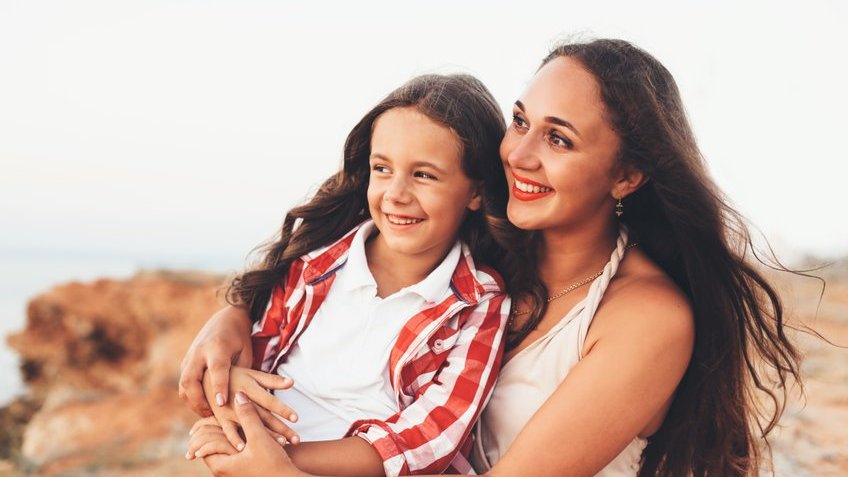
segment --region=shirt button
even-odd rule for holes
[[[434,346],[433,344],[434,349],[438,350],[442,350],[444,346],[444,342],[442,339],[438,339],[434,341]]]

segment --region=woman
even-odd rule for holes
[[[655,58],[622,40],[602,40],[558,46],[547,58],[513,109],[514,117],[500,148],[510,190],[508,217],[517,229],[514,240],[527,240],[529,253],[515,273],[521,286],[511,290],[515,302],[505,363],[491,400],[480,421],[473,461],[488,475],[717,476],[756,475],[760,466],[759,441],[777,423],[788,377],[798,378],[798,353],[785,336],[781,305],[773,289],[743,257],[748,235],[739,215],[728,204],[707,174],[672,76]],[[198,338],[188,356],[181,386],[188,390],[204,367],[218,368],[249,346],[243,332],[236,338],[228,330],[243,325],[231,310],[218,316]],[[271,451],[252,424],[252,406],[239,405],[248,434],[248,449],[241,454],[210,455],[206,462],[221,476],[233,465],[250,458],[259,476],[264,468],[278,475],[302,475],[278,448]],[[763,423],[754,397],[757,389],[770,395],[777,406]],[[204,428],[199,426],[191,445],[204,443]],[[499,224],[495,236],[511,232],[509,224]]]

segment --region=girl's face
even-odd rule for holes
[[[621,186],[616,157],[620,141],[605,118],[604,106],[596,79],[578,62],[565,56],[551,61],[539,70],[527,89],[513,107],[513,119],[501,144],[500,150],[510,190],[510,196],[507,211],[509,220],[520,228],[528,230],[562,230],[585,224],[589,221],[611,221],[617,194]]]
[[[467,210],[479,210],[481,200],[474,184],[462,170],[462,144],[456,134],[445,126],[434,121],[414,108],[403,107],[387,110],[375,121],[371,139],[370,176],[367,194],[370,214],[380,232],[377,239],[385,242],[390,250],[404,254],[439,260],[454,243]]]

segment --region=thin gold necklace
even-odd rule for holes
[[[568,286],[557,293],[548,297],[545,303],[549,303],[564,296],[569,293],[590,283],[603,274],[604,269],[602,269],[596,273]],[[512,317],[519,316],[530,313],[531,310],[526,310],[520,311],[516,310],[511,313]],[[626,246],[625,251],[638,245],[635,243],[631,243]],[[510,320],[511,325],[512,320]]]

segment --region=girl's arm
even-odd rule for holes
[[[493,296],[474,307],[464,310],[456,341],[447,352],[446,364],[420,387],[415,401],[403,410],[385,420],[367,420],[354,423],[351,432],[357,436],[331,441],[311,442],[285,447],[286,459],[290,458],[299,471],[318,475],[361,476],[405,475],[410,473],[439,472],[451,463],[465,441],[485,402],[493,389],[503,352],[504,333],[509,311],[509,302],[504,294]],[[277,462],[285,454],[278,448],[277,453],[265,454],[263,458]],[[426,374],[427,370],[421,369],[419,373]]]
[[[459,328],[452,336],[434,340],[429,355],[412,362],[403,371],[416,374],[411,376],[404,375],[404,381],[416,383],[415,400],[404,409],[385,420],[365,420],[354,422],[349,433],[367,441],[380,454],[386,476],[440,472],[452,464],[460,471],[471,466],[462,458],[455,460],[492,391],[499,372],[509,311],[509,298],[503,294],[492,294],[473,307],[462,310],[459,317]]]
[[[229,442],[219,426],[207,424],[196,428],[192,434],[189,446],[189,455],[200,457],[216,477],[267,477],[271,476],[284,477],[306,477],[310,474],[298,468],[283,448],[267,433],[259,415],[258,410],[243,393],[238,393],[235,397],[235,409],[238,419],[242,424],[247,443],[242,449],[235,449]],[[347,449],[337,449],[343,455],[331,454],[322,455],[325,461],[337,461],[336,468],[340,468],[341,472],[329,472],[321,475],[382,475],[382,466],[377,455],[377,469],[352,469],[345,464],[352,463],[351,456],[347,455]],[[368,444],[360,439],[356,439],[363,445],[369,448]],[[294,450],[290,445],[285,449]],[[357,453],[368,449],[359,449]]]

